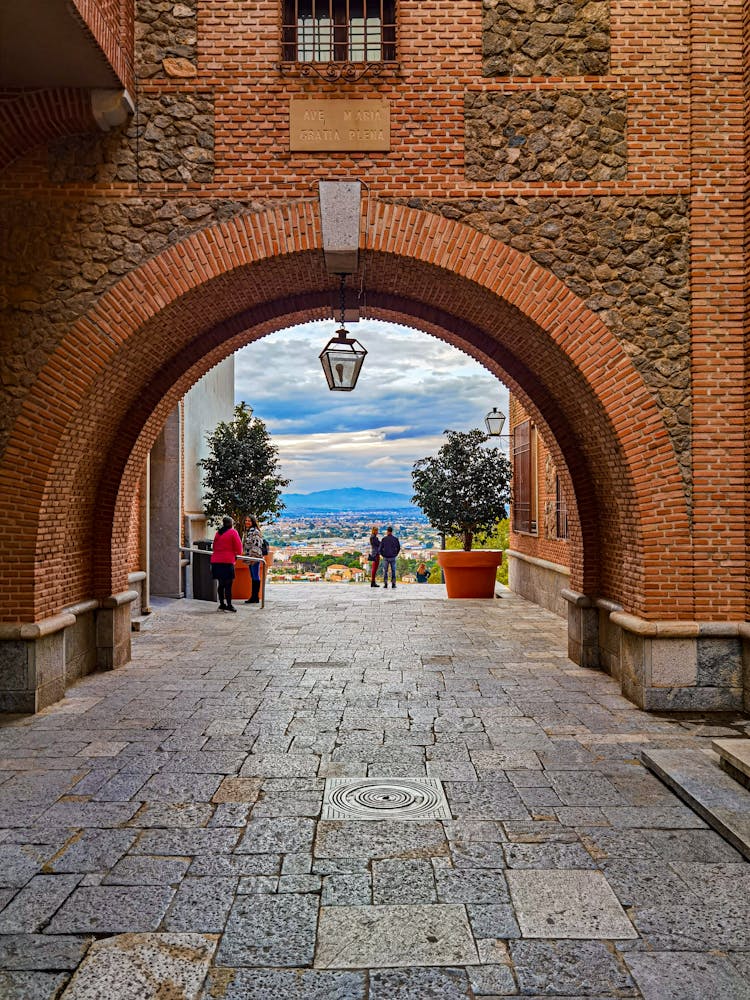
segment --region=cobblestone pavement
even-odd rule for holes
[[[741,1000],[750,998],[750,866],[638,762],[641,748],[707,745],[706,737],[745,731],[748,722],[655,718],[633,708],[605,675],[577,668],[566,658],[564,622],[508,593],[495,602],[446,601],[441,587],[404,587],[389,591],[347,586],[275,586],[265,611],[240,605],[238,615],[217,615],[212,605],[188,601],[169,603],[134,640],[131,666],[81,681],[58,707],[0,726],[0,997],[28,999],[143,1000],[150,997],[243,1000],[445,1000],[497,996]],[[443,784],[452,819],[320,819],[327,778],[390,778],[385,808],[399,799],[399,779],[432,778]]]

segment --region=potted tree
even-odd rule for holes
[[[431,525],[443,535],[458,535],[462,538],[463,550],[442,550],[437,558],[445,576],[448,598],[493,598],[496,570],[502,561],[502,550],[472,550],[473,542],[491,536],[498,522],[506,517],[510,493],[511,463],[498,448],[487,448],[488,435],[478,429],[465,432],[445,430],[447,441],[439,450],[436,456],[423,458],[415,463],[412,470],[414,493],[412,499],[423,511]]]
[[[272,444],[264,421],[252,416],[253,410],[243,402],[235,407],[233,420],[219,423],[213,432],[207,436],[209,455],[198,463],[203,469],[204,507],[207,518],[217,523],[228,513],[244,541],[249,515],[254,514],[260,522],[278,515],[285,506],[281,499],[281,491],[291,482],[279,474],[278,449]],[[233,594],[238,598],[250,597],[251,590],[249,568],[246,562],[238,561],[235,566],[236,581]],[[269,552],[267,567],[273,558]]]

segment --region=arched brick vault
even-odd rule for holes
[[[124,277],[74,327],[44,369],[19,418],[0,470],[0,489],[10,501],[9,545],[20,568],[20,587],[2,598],[4,620],[40,618],[93,593],[101,597],[126,587],[125,553],[132,497],[148,451],[170,409],[198,377],[236,349],[286,325],[328,315],[332,281],[324,270],[316,203],[306,201],[235,218],[192,235]],[[370,214],[365,257],[369,315],[405,323],[441,337],[476,357],[517,391],[547,437],[558,465],[569,472],[575,493],[572,585],[590,595],[602,594],[647,617],[690,617],[691,588],[677,557],[690,543],[683,493],[673,451],[653,400],[623,350],[601,321],[554,276],[517,251],[454,221],[404,207],[376,203]],[[35,533],[34,558],[23,554],[31,524]],[[17,469],[25,468],[24,489],[19,497]]]

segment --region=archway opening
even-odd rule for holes
[[[123,589],[130,509],[146,455],[169,411],[199,377],[238,348],[294,323],[328,317],[335,284],[325,270],[313,205],[300,203],[233,219],[182,241],[122,280],[70,331],[24,403],[6,454],[7,467],[13,469],[22,455],[27,467],[27,505],[17,518],[35,518],[36,558],[43,556],[50,570],[43,581],[34,575],[8,602],[3,614],[35,620],[89,594],[101,599]],[[685,617],[691,591],[679,583],[684,564],[663,557],[689,543],[684,497],[672,447],[654,402],[622,347],[602,323],[564,285],[525,256],[462,225],[402,206],[378,204],[370,223],[366,260],[368,300],[365,316],[416,327],[468,352],[512,389],[549,442],[555,464],[569,473],[579,529],[571,534],[572,584],[583,593],[611,597],[636,614]],[[25,445],[27,428],[45,423],[45,445],[29,455]],[[662,499],[657,511],[651,502],[656,482]]]

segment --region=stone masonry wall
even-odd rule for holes
[[[7,256],[0,258],[0,285],[4,292],[0,305],[0,381],[8,401],[0,414],[0,451],[15,418],[18,407],[68,326],[91,307],[98,297],[124,275],[155,254],[197,230],[246,211],[262,210],[264,203],[202,198],[136,198],[117,201],[102,199],[76,203],[45,200],[27,202],[0,201],[0,232],[7,234]]]
[[[573,76],[606,74],[608,70],[610,42],[609,5],[605,0],[567,0],[561,3],[554,0],[483,0],[483,72],[485,76]]]
[[[621,342],[646,383],[653,390],[672,441],[688,495],[691,482],[691,416],[689,238],[688,200],[680,196],[573,197],[568,199],[512,197],[437,201],[409,200],[409,204],[459,220],[527,254],[562,280],[606,323]]]
[[[197,74],[197,0],[138,0],[136,7],[135,37],[136,45],[136,71],[140,79],[146,79],[166,76],[179,77],[191,77]]]
[[[51,144],[49,150],[49,177],[54,184],[127,182],[208,183],[214,178],[214,98],[210,93],[196,93],[182,90],[177,93],[141,95],[134,120],[109,135],[76,136]]]
[[[478,181],[605,181],[625,178],[627,158],[626,136],[627,104],[625,95],[601,91],[562,91],[541,90],[530,92],[498,93],[467,92],[465,104],[466,177]]]

